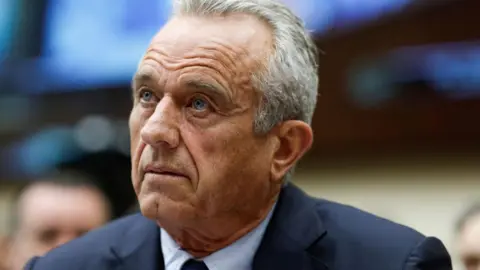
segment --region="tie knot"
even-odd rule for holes
[[[182,270],[209,270],[205,263],[203,261],[199,261],[192,259],[190,259],[184,263],[181,269]]]

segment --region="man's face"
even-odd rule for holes
[[[202,18],[192,17],[173,18],[154,38],[139,66],[133,85],[134,103],[130,118],[132,169],[132,180],[143,214],[164,224],[173,222],[178,226],[194,226],[207,221],[224,218],[233,213],[254,213],[271,199],[273,191],[270,174],[273,149],[272,137],[268,135],[255,135],[253,131],[254,114],[260,97],[252,87],[251,75],[265,64],[272,47],[272,31],[263,23],[247,15],[230,15],[225,17]],[[229,222],[242,222],[231,218]]]
[[[457,241],[457,249],[459,253],[460,258],[466,270],[480,270],[480,213],[467,221],[464,227],[458,236]]]
[[[34,256],[42,255],[54,248],[78,237],[87,232],[104,224],[108,218],[108,213],[106,213],[106,205],[101,196],[94,191],[78,187],[62,187],[47,185],[42,185],[34,187],[26,192],[22,197],[19,207],[19,222],[12,251],[13,269],[21,269],[28,259]]]

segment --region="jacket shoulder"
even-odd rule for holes
[[[376,269],[374,265],[382,265],[383,269],[393,269],[403,265],[414,249],[427,239],[424,235],[413,229],[396,223],[367,212],[361,210],[354,207],[316,198],[316,211],[320,216],[327,233],[323,242],[327,244],[329,249],[337,256],[336,263],[344,264],[350,262],[354,262],[361,265],[370,265],[372,269]],[[340,270],[345,268],[338,267]]]
[[[342,204],[321,199],[314,199],[316,202],[316,212],[321,215],[321,218],[328,231],[332,232],[345,234],[355,238],[360,238],[384,240],[386,241],[395,238],[404,239],[400,242],[405,242],[418,241],[426,237],[421,233],[411,228],[378,216],[348,205]]]
[[[62,269],[87,269],[86,265],[101,265],[113,261],[114,257],[109,248],[122,237],[132,225],[145,218],[140,214],[135,214],[127,216],[114,221],[102,227],[89,232],[83,236],[67,243],[54,249],[42,257],[34,258],[26,269],[47,269],[51,270]]]

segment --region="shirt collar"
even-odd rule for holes
[[[245,270],[250,270],[256,252],[261,242],[269,222],[272,216],[275,206],[275,204],[265,219],[253,230],[230,245],[202,259],[210,270],[222,270],[226,269]],[[180,270],[183,264],[192,257],[189,253],[181,249],[169,234],[165,230],[161,229],[161,246],[166,270]]]

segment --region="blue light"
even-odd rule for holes
[[[54,88],[71,88],[72,84],[78,88],[96,86],[108,86],[118,84],[124,84],[129,82],[143,53],[147,48],[151,38],[167,20],[171,9],[170,1],[146,0],[81,0],[57,0],[50,2],[47,15],[46,30],[46,37],[44,46],[43,59],[38,62],[37,70],[43,70],[48,80],[54,80],[50,87],[42,87],[45,91]]]
[[[14,31],[14,19],[16,18],[17,6],[18,6],[17,1],[13,0],[0,0],[0,63],[3,58],[9,50],[11,45],[12,35]]]
[[[34,175],[41,174],[53,169],[58,163],[66,160],[70,160],[82,153],[74,143],[71,129],[59,127],[44,131],[36,134],[12,148],[9,152],[14,156],[13,160],[18,166],[22,172],[25,172],[29,175]]]
[[[353,67],[349,76],[351,96],[354,101],[364,105],[378,104],[386,101],[378,98],[390,94],[394,99],[398,89],[411,83],[421,82],[431,87],[441,96],[454,99],[468,99],[480,97],[480,42],[471,42],[465,42],[438,44],[401,48],[397,49],[378,59],[370,59],[370,64],[358,63]],[[378,83],[372,83],[372,71],[374,79],[384,83],[379,87]],[[384,94],[372,95],[376,91]]]
[[[71,91],[128,85],[139,61],[153,36],[167,21],[172,9],[172,0],[48,0],[45,28],[45,37],[42,55],[37,59],[29,60],[17,65],[13,65],[3,73],[15,83],[15,89],[37,93],[57,91]],[[304,20],[307,28],[317,34],[323,34],[334,28],[358,26],[360,22],[374,19],[382,15],[397,11],[413,0],[281,0]],[[29,74],[29,80],[24,80],[23,74]]]

